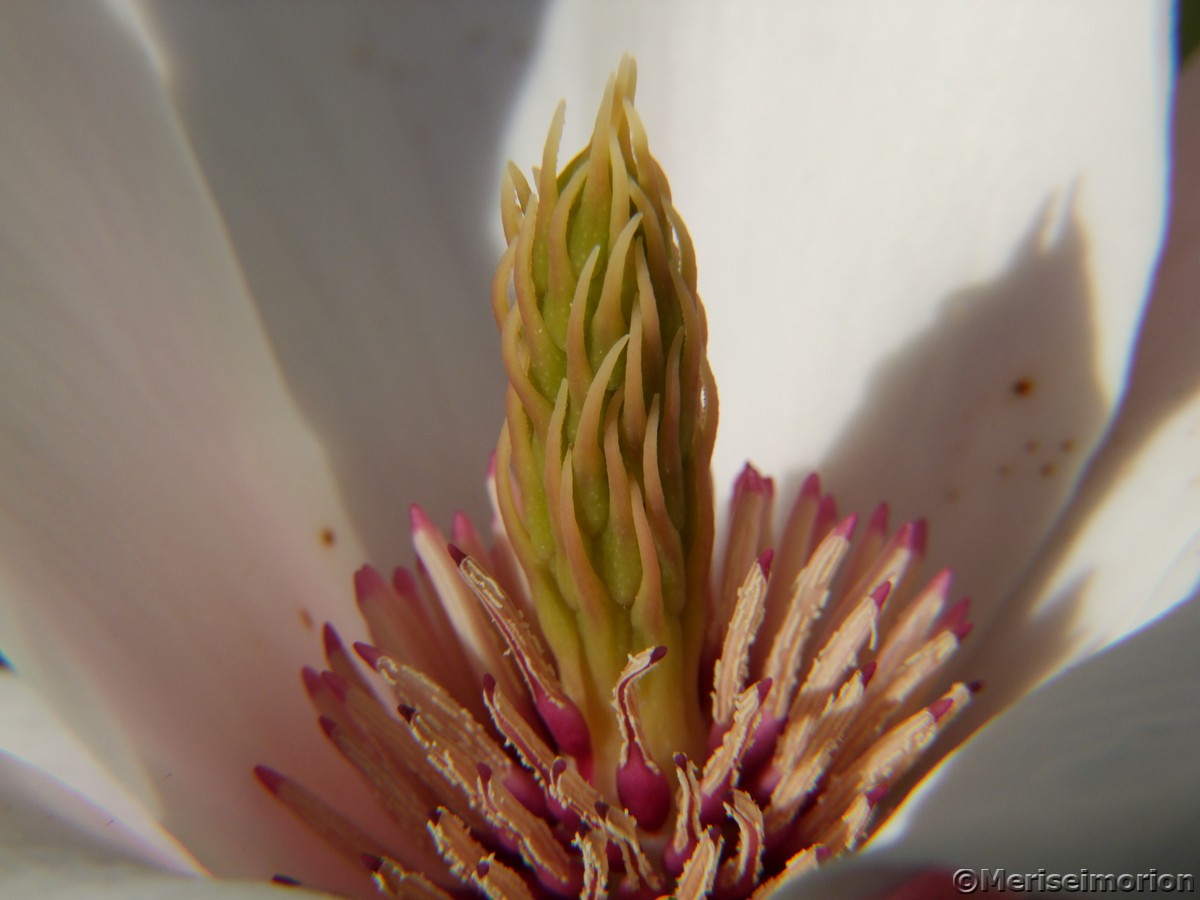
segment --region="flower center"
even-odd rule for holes
[[[814,475],[800,489],[777,538],[772,525],[774,484],[747,465],[734,488],[729,539],[714,580],[711,455],[716,423],[716,391],[705,355],[706,330],[689,239],[633,107],[634,67],[628,58],[609,84],[589,147],[556,175],[562,108],[555,115],[535,192],[512,165],[506,177],[502,214],[509,243],[494,284],[493,304],[510,384],[489,490],[496,508],[495,540],[488,545],[463,516],[455,520],[449,541],[416,506],[412,518],[418,573],[398,569],[390,583],[368,566],[355,575],[355,589],[372,641],[354,648],[384,685],[364,674],[330,626],[325,630],[326,671],[305,670],[306,686],[328,739],[371,786],[398,829],[390,840],[367,834],[305,787],[264,766],[256,770],[263,784],[343,855],[369,866],[381,891],[392,896],[451,897],[471,887],[491,897],[756,897],[861,844],[884,819],[881,801],[910,771],[935,737],[970,701],[966,685],[938,686],[947,662],[969,631],[966,600],[950,603],[948,571],[918,591],[910,584],[925,552],[925,525],[914,521],[890,534],[887,506],[880,506],[856,539],[856,516],[841,519]]]

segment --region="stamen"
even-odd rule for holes
[[[702,800],[700,818],[706,824],[717,824],[727,792],[736,785],[742,759],[748,747],[750,739],[760,722],[762,705],[771,688],[771,681],[762,681],[741,692],[737,699],[731,727],[725,734],[720,745],[715,749],[706,762],[700,784]]]
[[[762,546],[769,529],[774,497],[774,484],[771,478],[765,478],[752,466],[747,463],[736,481],[730,511],[730,535],[720,589],[714,596],[716,603],[710,617],[710,629],[707,641],[712,657],[721,645],[726,625],[731,619],[739,588],[752,563],[766,547]]]
[[[622,738],[621,755],[617,771],[617,790],[621,801],[637,820],[639,826],[650,831],[657,830],[665,820],[670,808],[670,787],[665,777],[646,749],[641,727],[641,721],[636,693],[632,689],[638,680],[666,655],[667,647],[650,648],[630,657],[614,689],[613,701]]]
[[[606,838],[602,832],[582,826],[572,843],[580,850],[584,869],[582,890],[580,894],[581,900],[599,900],[607,896],[606,887],[608,880],[609,868]]]
[[[723,847],[723,840],[714,829],[708,829],[702,834],[677,881],[676,888],[672,896],[678,900],[701,900],[711,894],[716,879],[718,863]]]
[[[591,756],[590,735],[586,722],[576,706],[567,696],[536,635],[518,608],[501,589],[497,582],[481,569],[476,561],[451,545],[449,549],[467,583],[484,608],[507,645],[534,700],[538,713],[550,731],[561,750],[586,765]]]
[[[830,585],[850,547],[850,539],[857,521],[852,515],[823,540],[795,581],[784,619],[774,641],[763,673],[775,686],[770,699],[767,715],[770,719],[782,720],[787,713],[801,675],[801,663],[808,638],[829,597]]]
[[[524,881],[511,869],[500,862],[472,837],[465,823],[447,809],[439,808],[427,827],[438,851],[456,876],[466,882],[474,884],[493,900],[535,900]]]
[[[739,835],[737,856],[727,860],[721,866],[716,880],[722,893],[732,896],[746,896],[761,878],[765,840],[763,812],[750,796],[743,791],[735,790],[731,792],[732,804],[726,803],[725,810],[737,826]]]
[[[877,620],[892,586],[885,581],[862,598],[817,655],[810,672],[797,695],[788,714],[789,719],[812,715],[857,662],[858,656],[863,647],[874,643]]]
[[[327,622],[322,629],[323,641],[326,659],[332,671],[352,684],[358,689],[369,695],[373,695],[373,691],[360,672],[342,643],[334,627]]]
[[[373,872],[373,879],[379,889],[385,896],[410,900],[453,900],[452,895],[444,891],[422,874],[405,869],[394,859],[363,854],[362,861]]]
[[[804,849],[791,857],[779,874],[762,884],[751,896],[751,900],[766,900],[789,883],[793,883],[819,866],[829,859],[831,854],[825,846],[818,844]]]
[[[515,689],[515,678],[509,661],[504,657],[495,632],[490,626],[488,618],[458,574],[457,567],[447,551],[448,542],[419,506],[414,504],[410,509],[414,549],[428,574],[462,645],[467,649],[477,678],[490,671],[507,690]]]
[[[826,772],[846,727],[859,710],[865,684],[864,673],[860,670],[844,685],[819,716],[812,715],[791,719],[780,740],[766,778],[776,782],[770,792],[770,801],[767,808],[766,827],[768,835],[775,837],[783,834],[791,825],[798,809]]]
[[[679,787],[677,791],[675,804],[677,811],[672,839],[664,851],[663,859],[666,870],[673,875],[679,875],[704,832],[701,820],[702,800],[698,774],[695,765],[681,752],[674,759]]]
[[[777,547],[778,553],[773,563],[774,575],[768,593],[762,630],[765,635],[777,635],[782,633],[782,623],[793,589],[793,583],[804,567],[810,564],[811,551],[815,549],[813,534],[820,497],[820,484],[818,476],[814,473],[807,476],[793,503]],[[761,671],[770,648],[761,644],[755,647],[752,660],[756,671]]]
[[[385,852],[380,844],[302,785],[266,766],[258,765],[253,771],[262,785],[295,815],[329,844],[338,854],[356,863],[363,852],[371,852],[382,856]]]
[[[479,778],[479,792],[483,799],[485,813],[499,835],[505,836],[510,849],[515,850],[534,871],[541,883],[550,890],[565,895],[578,890],[572,871],[570,858],[562,845],[558,843],[546,822],[531,812],[515,798],[506,786],[493,778],[491,769],[481,763],[478,768]]]
[[[769,549],[751,566],[737,594],[737,601],[725,635],[722,651],[714,669],[713,712],[714,726],[721,730],[728,728],[732,720],[736,698],[743,689],[749,669],[749,652],[763,618],[768,576],[773,553]]]
[[[939,700],[896,725],[874,743],[866,753],[847,767],[839,766],[826,793],[819,800],[818,807],[811,816],[811,823],[806,818],[804,832],[816,839],[816,831],[827,826],[835,811],[848,808],[854,794],[865,793],[882,784],[895,782],[910,770],[924,749],[970,701],[970,691],[964,684],[957,684]],[[840,848],[830,847],[836,853]]]

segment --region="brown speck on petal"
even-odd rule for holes
[[[1011,386],[1011,391],[1014,396],[1019,397],[1027,397],[1035,390],[1035,383],[1033,379],[1029,377],[1021,377],[1013,382]]]

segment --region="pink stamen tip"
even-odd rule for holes
[[[480,860],[475,867],[479,878],[486,878],[490,871],[490,863],[485,860]]]
[[[943,615],[938,624],[939,629],[950,631],[961,640],[968,634],[973,626],[966,619],[969,612],[969,598],[964,597],[954,603]]]
[[[434,527],[432,522],[420,506],[413,503],[410,507],[410,528],[415,533],[422,530],[427,530]]]
[[[456,565],[461,566],[468,555],[455,545],[453,544],[448,544],[447,547],[449,553]]]
[[[334,694],[339,701],[345,700],[351,688],[350,682],[336,673],[327,671],[322,673],[321,677],[325,684]]]
[[[673,755],[673,760],[676,766],[681,769],[685,769],[688,761],[687,757],[683,752],[679,752]]]
[[[383,860],[381,857],[367,853],[360,854],[360,860],[367,869],[374,873],[378,873],[383,865]]]
[[[888,522],[890,515],[890,510],[887,502],[881,502],[874,510],[868,524],[868,532],[886,533],[888,526]]]
[[[608,812],[610,807],[606,801],[598,800],[595,804],[595,812],[602,818],[606,818]]]
[[[893,584],[889,581],[885,581],[876,587],[871,593],[871,597],[879,610],[882,610]]]
[[[953,702],[952,698],[947,697],[937,700],[927,708],[936,723],[953,708]]]
[[[970,598],[964,596],[955,602],[945,614],[944,619],[945,623],[954,623],[965,620],[970,608]]]
[[[928,522],[924,519],[919,519],[912,523],[912,527],[909,544],[910,549],[919,557],[924,557],[926,554],[928,538]]]
[[[769,578],[771,567],[775,554],[774,549],[768,548],[762,552],[758,558],[757,563],[762,572],[764,578]]]
[[[818,864],[824,864],[832,857],[832,851],[827,846],[821,845],[817,845],[815,849],[814,854]]]
[[[399,714],[406,722],[411,723],[417,712],[416,708],[412,706],[404,704],[397,705],[397,711]]]
[[[315,698],[321,691],[323,687],[323,682],[318,672],[311,667],[306,667],[301,670],[302,681],[305,689],[309,696]]]
[[[865,797],[869,805],[873,808],[879,804],[886,795],[888,790],[888,785],[885,783],[881,783],[866,792]]]
[[[757,691],[760,703],[765,701],[773,685],[773,679],[769,677],[763,679],[756,684]]]
[[[820,481],[817,473],[813,472],[808,475],[805,479],[800,490],[800,495],[805,498],[816,499],[820,494]]]
[[[453,516],[451,528],[451,533],[455,540],[465,542],[463,538],[472,536],[475,532],[469,518],[464,512],[458,511]]]
[[[565,760],[560,757],[556,759],[552,765],[552,775],[556,778],[560,777],[566,770],[568,766]]]
[[[658,646],[652,650],[649,660],[651,664],[655,664],[661,661],[668,653],[668,646]]]
[[[838,524],[834,531],[835,535],[846,540],[851,540],[856,529],[858,518],[857,514],[851,514]]]
[[[818,521],[825,523],[831,524],[837,520],[837,510],[836,501],[832,495],[825,495],[819,500],[818,515]]]
[[[275,770],[263,765],[257,765],[254,769],[255,775],[263,786],[273,794],[277,794],[281,786],[285,783],[287,779]]]
[[[394,570],[392,577],[392,584],[395,591],[403,597],[411,600],[418,597],[417,581],[411,571],[406,568],[400,567]]]
[[[364,565],[354,573],[354,589],[357,600],[361,603],[364,599],[378,594],[386,590],[386,585],[380,573],[370,565]]]
[[[490,700],[494,695],[497,683],[495,678],[489,673],[484,673],[482,679],[482,684],[485,695]]]
[[[343,651],[343,645],[333,625],[328,622],[324,624],[322,632],[323,642],[326,658],[329,659],[334,655]]]
[[[764,478],[748,461],[744,466],[735,483],[735,494],[746,492],[766,492],[768,479]]]
[[[322,716],[318,718],[318,723],[326,737],[333,741],[334,734],[338,726],[335,721],[326,716]]]
[[[972,695],[978,694],[984,690],[986,686],[986,682],[982,680],[975,680],[966,685]]]
[[[873,660],[865,665],[860,670],[860,672],[864,688],[869,685],[877,670],[877,661]]]
[[[355,651],[365,663],[373,669],[377,669],[377,662],[386,655],[377,648],[364,642],[355,642],[353,646]]]
[[[270,880],[272,884],[288,887],[300,887],[304,884],[299,880],[287,875],[279,874],[274,874]]]
[[[949,568],[944,568],[936,574],[930,582],[933,589],[944,596],[948,593],[953,581],[953,571]]]
[[[485,787],[489,783],[493,776],[493,772],[490,766],[481,762],[477,764],[477,771],[479,776],[484,783]]]

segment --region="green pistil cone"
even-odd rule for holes
[[[650,753],[668,772],[672,753],[697,751],[703,740],[697,682],[713,541],[711,458],[717,418],[717,396],[706,354],[706,322],[696,290],[696,271],[690,238],[673,207],[665,175],[651,154],[633,103],[636,75],[633,61],[626,57],[606,89],[590,145],[555,175],[563,115],[561,104],[550,129],[535,192],[514,165],[507,167],[501,213],[509,246],[497,271],[492,298],[509,382],[506,422],[497,450],[497,486],[504,524],[531,585],[541,625],[554,653],[564,685],[587,717],[601,766],[612,768],[619,745],[610,698],[628,655],[657,645],[669,648],[666,658],[638,684],[641,709]]]

